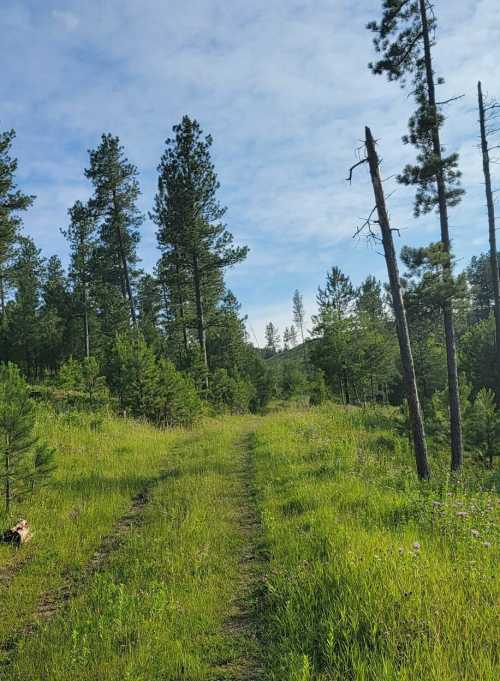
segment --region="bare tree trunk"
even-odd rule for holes
[[[496,238],[496,229],[495,214],[490,169],[490,164],[485,117],[485,111],[481,83],[482,82],[478,82],[478,99],[482,154],[489,227],[490,259],[491,271],[494,299],[495,329],[496,329],[495,340],[496,372],[496,394],[497,404],[500,403],[500,282]]]
[[[381,233],[390,284],[396,323],[404,381],[406,389],[418,476],[422,479],[429,479],[430,475],[424,426],[417,385],[407,321],[401,289],[399,273],[393,239],[386,207],[384,193],[379,171],[379,161],[374,142],[370,129],[365,127],[365,139],[367,155]]]
[[[208,364],[206,344],[206,333],[204,316],[203,301],[200,278],[199,265],[196,254],[193,258],[193,274],[195,294],[197,315],[197,323],[198,339],[203,363],[205,371],[205,380],[204,378],[205,387],[208,391]]]
[[[451,251],[445,181],[441,165],[442,155],[438,123],[438,114],[435,95],[434,76],[432,66],[431,49],[428,25],[426,0],[419,0],[424,46],[424,53],[429,107],[434,120],[432,131],[433,152],[437,162],[436,180],[441,232],[441,241],[446,253],[450,255]],[[446,342],[450,415],[451,443],[451,469],[456,472],[461,468],[463,456],[462,424],[457,364],[455,334],[453,318],[452,300],[446,300],[443,306],[444,329]],[[443,266],[443,278],[451,282],[451,262],[449,261]]]

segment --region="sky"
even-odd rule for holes
[[[57,253],[67,262],[67,246],[59,230],[67,226],[67,210],[77,199],[87,200],[91,189],[82,172],[88,161],[88,149],[97,147],[102,132],[118,134],[129,158],[139,169],[142,192],[140,207],[146,214],[151,209],[156,183],[156,168],[172,127],[185,113],[195,118],[214,139],[212,151],[221,186],[219,199],[227,208],[225,220],[237,242],[251,247],[247,260],[226,274],[228,284],[241,302],[251,339],[262,344],[266,322],[273,321],[281,330],[292,322],[291,299],[296,287],[302,292],[308,316],[314,313],[315,294],[328,269],[337,264],[358,285],[368,273],[386,279],[385,263],[377,248],[352,236],[374,205],[367,170],[361,167],[350,186],[346,179],[367,124],[378,141],[393,226],[401,230],[397,248],[439,240],[438,218],[433,214],[414,220],[412,212],[413,191],[399,186],[392,177],[414,158],[413,150],[400,144],[413,103],[407,92],[368,71],[367,63],[374,58],[371,35],[365,28],[367,21],[380,18],[382,0],[230,0],[0,0],[0,130],[17,129],[14,154],[19,159],[18,182],[23,190],[38,197],[24,219],[24,227],[47,256]],[[500,3],[496,0],[435,0],[439,28],[434,55],[436,72],[446,78],[439,99],[465,95],[449,106],[442,139],[448,151],[459,151],[466,197],[449,215],[458,267],[488,248],[486,213],[478,142],[476,84],[480,78],[487,93],[500,97],[497,68],[500,61]],[[144,269],[151,270],[158,257],[153,223],[144,220],[140,253]]]

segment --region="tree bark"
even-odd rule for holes
[[[486,128],[484,102],[482,91],[481,82],[478,82],[478,98],[481,144],[487,206],[489,230],[490,258],[491,272],[494,300],[495,330],[496,384],[496,398],[497,404],[500,403],[500,282],[496,238],[496,229],[495,214],[490,169],[490,162]]]
[[[5,311],[5,284],[3,271],[0,271],[0,315],[2,320],[4,319]]]
[[[395,249],[386,206],[384,193],[379,171],[379,161],[374,142],[370,129],[365,127],[365,141],[372,184],[375,198],[379,224],[382,236],[382,240],[387,267],[393,304],[403,372],[403,376],[406,390],[416,463],[417,475],[422,479],[429,479],[430,475],[424,426],[417,385],[408,327],[401,288],[399,273]]]
[[[88,304],[88,287],[87,282],[84,282],[83,287],[84,309],[84,327],[85,349],[85,355],[87,359],[90,357],[90,340],[89,327]]]
[[[441,232],[441,241],[446,253],[450,255],[451,249],[445,181],[441,164],[442,155],[439,131],[437,123],[437,110],[431,52],[427,13],[427,0],[419,0],[424,47],[424,54],[429,107],[435,122],[432,128],[432,138],[433,152],[437,162],[436,181]],[[461,414],[454,324],[453,319],[452,300],[446,300],[443,306],[443,314],[447,356],[448,384],[450,415],[451,445],[451,469],[456,472],[461,468],[463,456],[462,421]],[[443,267],[443,278],[451,282],[452,277],[450,261]]]
[[[205,371],[205,376],[204,381],[206,390],[208,390],[208,364],[206,344],[206,334],[203,304],[203,298],[201,288],[199,265],[196,253],[193,257],[193,274],[197,316],[197,323],[198,339],[203,363]]]
[[[123,242],[123,236],[119,220],[116,216],[117,209],[115,192],[113,190],[113,209],[115,214],[113,219],[118,239],[119,249],[119,253],[122,265],[122,272],[126,291],[129,303],[132,324],[135,329],[136,326],[136,316],[132,291],[130,281],[129,270]]]

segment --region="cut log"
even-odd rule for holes
[[[15,526],[7,530],[3,533],[2,540],[5,543],[10,543],[19,546],[31,540],[32,536],[29,526],[26,520],[20,520]]]

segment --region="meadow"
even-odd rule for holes
[[[18,550],[0,544],[0,678],[18,681],[106,680],[161,681],[270,680],[274,681],[381,680],[492,680],[499,677],[498,641],[498,479],[493,472],[469,461],[460,480],[449,476],[445,459],[434,455],[432,482],[417,482],[407,442],[392,432],[390,412],[374,409],[348,409],[331,404],[313,409],[290,409],[263,416],[230,416],[207,419],[193,429],[157,429],[133,420],[105,416],[100,420],[80,413],[58,414],[40,409],[36,428],[57,451],[58,468],[49,485],[15,508],[15,514],[29,519],[34,531],[34,541]]]

